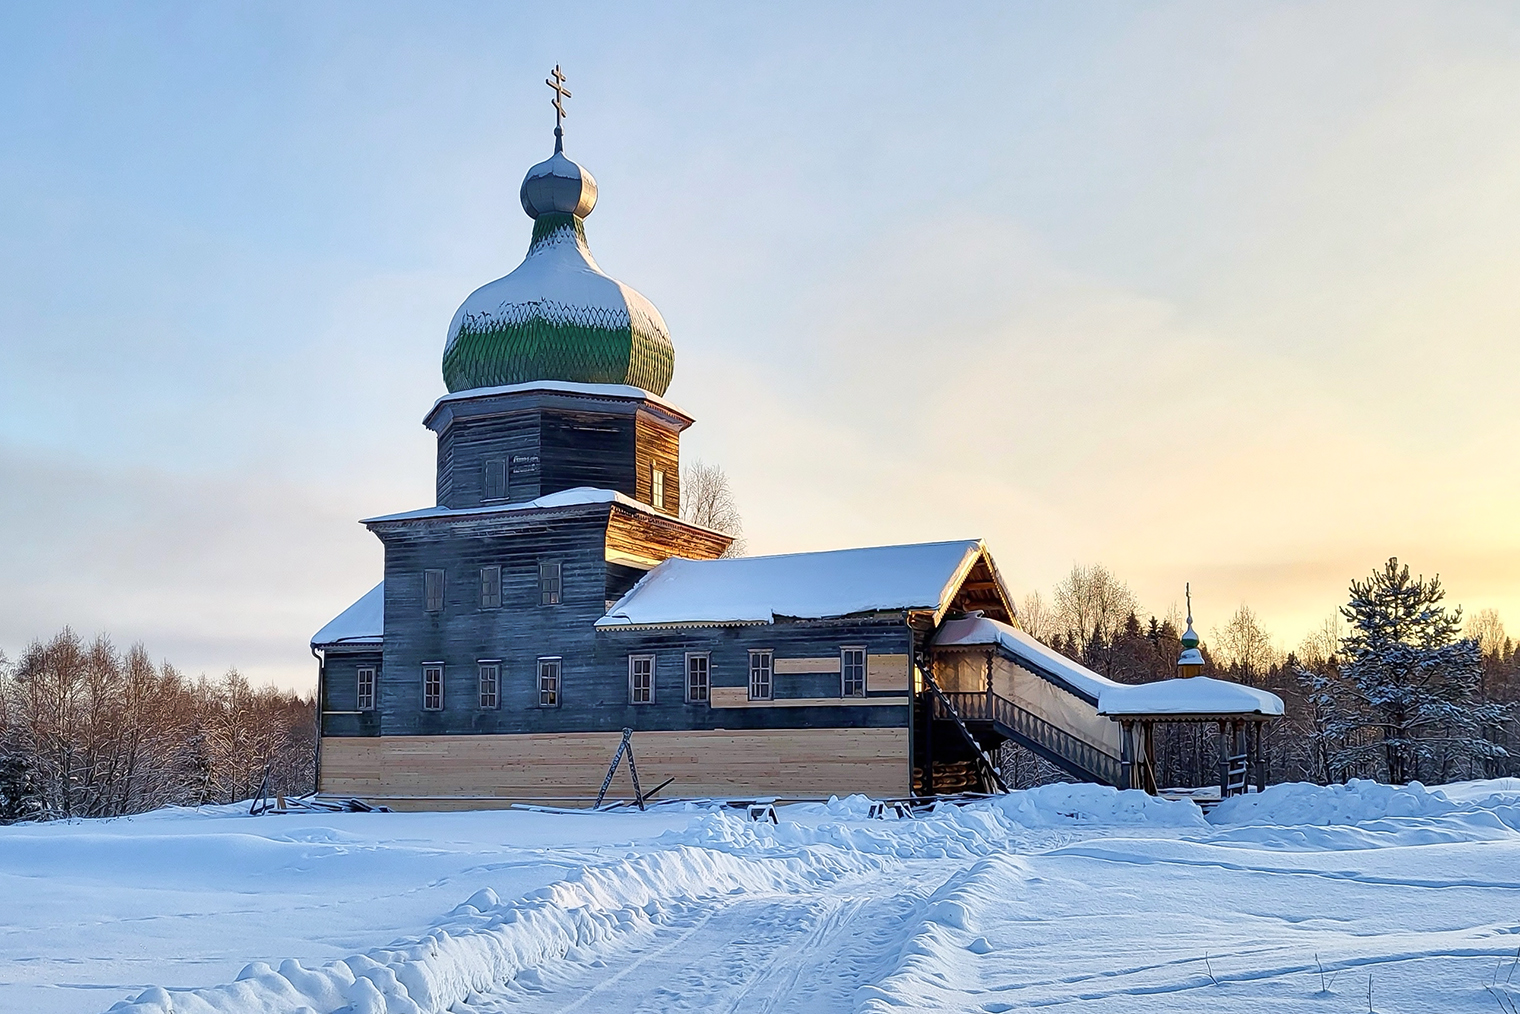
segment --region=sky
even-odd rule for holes
[[[568,74],[566,149],[601,185],[587,235],[601,266],[660,307],[678,352],[670,399],[694,416],[682,454],[722,465],[733,482],[754,554],[981,536],[1016,596],[1049,589],[1075,564],[1103,563],[1131,584],[1145,610],[1165,615],[1191,581],[1200,630],[1221,626],[1245,602],[1284,649],[1293,646],[1389,555],[1442,578],[1452,602],[1520,619],[1520,8],[1504,3],[1019,3],[894,5],[152,3],[0,6],[0,648],[11,656],[67,624],[213,676],[233,666],[256,682],[312,687],[311,634],[380,579],[381,546],[357,519],[433,504],[433,437],[420,420],[443,388],[439,362],[449,319],[468,292],[519,264],[531,231],[516,196],[523,172],[553,149],[548,70]]]

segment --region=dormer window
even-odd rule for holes
[[[665,510],[665,473],[660,467],[652,466],[651,497],[652,506],[659,510]]]
[[[495,458],[484,461],[483,500],[498,500],[507,498],[507,462],[505,458]]]

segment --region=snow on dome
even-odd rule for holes
[[[520,190],[524,210],[535,222],[526,259],[514,271],[473,291],[451,320],[443,356],[443,375],[450,392],[547,380],[597,384],[627,384],[663,396],[673,375],[674,351],[666,324],[657,309],[641,294],[604,273],[588,249],[583,220],[596,203],[598,189],[591,174],[556,150],[551,158],[531,168]]]
[[[1049,647],[1027,633],[1008,624],[981,616],[974,616],[962,619],[948,620],[940,628],[934,639],[935,647],[942,648],[999,645],[1006,649],[1009,654],[1028,663],[1036,670],[1042,669],[1061,679],[1096,701],[1107,689],[1123,686],[1090,670]]]
[[[975,540],[699,561],[672,557],[654,568],[595,624],[601,629],[665,625],[769,623],[782,618],[829,618],[877,611],[916,609],[939,610],[947,604],[966,574],[986,550]]]
[[[385,585],[381,582],[322,628],[311,640],[312,647],[319,648],[342,644],[379,643],[383,636],[384,598],[383,589]]]
[[[1113,684],[1100,695],[1098,713],[1108,715],[1213,715],[1256,714],[1279,717],[1285,712],[1282,700],[1276,694],[1239,684],[1207,677],[1197,676],[1135,685]]]

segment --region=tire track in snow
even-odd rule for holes
[[[605,1014],[651,1014],[670,1011],[751,1012],[845,1011],[854,1008],[856,990],[890,972],[906,925],[943,880],[963,871],[960,863],[909,862],[897,869],[844,879],[803,894],[756,893],[730,895],[682,910],[675,923],[636,939],[623,939],[591,961],[570,962],[557,968],[540,968],[530,980],[519,979],[494,996],[477,998],[460,1009],[475,1014],[570,1014],[587,1010]]]

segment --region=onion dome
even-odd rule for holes
[[[458,309],[449,329],[441,366],[449,392],[546,380],[635,386],[662,396],[673,378],[674,350],[665,324],[657,309],[644,296],[601,271],[587,245],[583,223],[596,204],[598,189],[591,174],[562,153],[562,133],[557,127],[555,153],[529,170],[520,190],[522,206],[535,225],[524,262],[511,273],[474,291]]]

